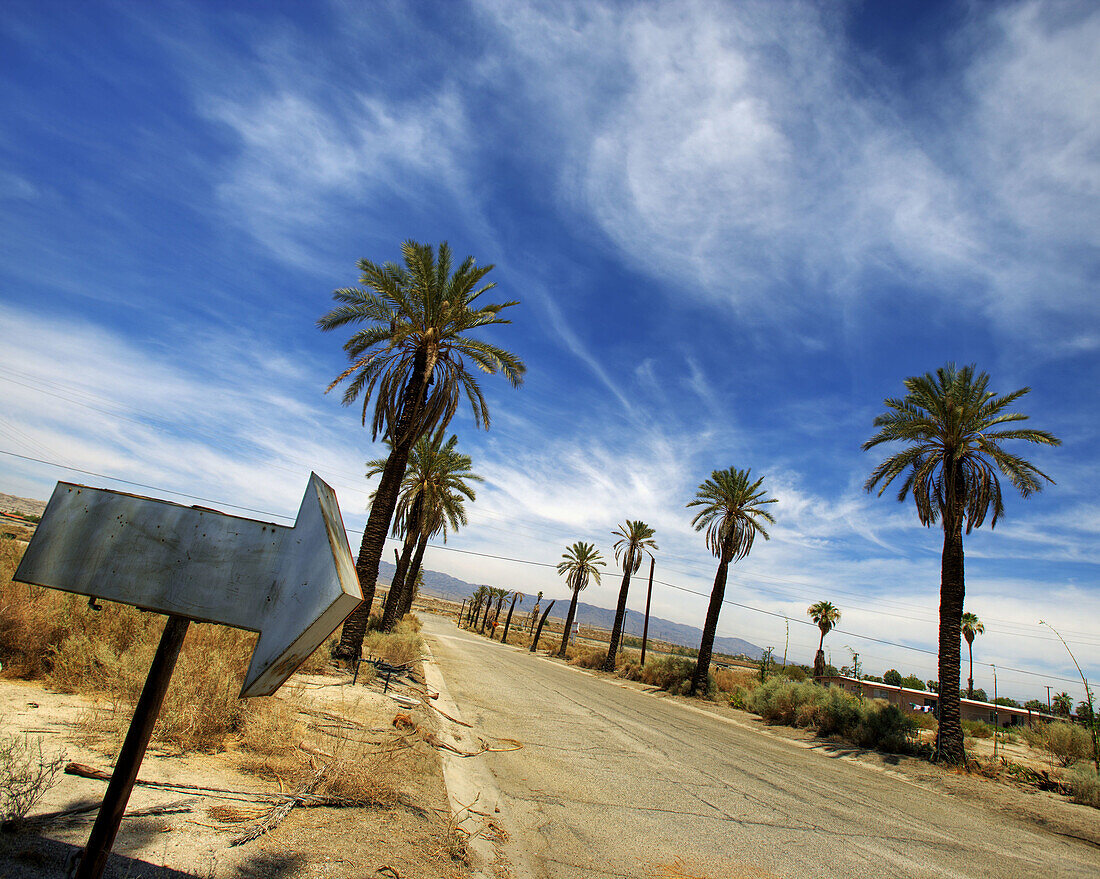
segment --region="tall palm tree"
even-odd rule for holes
[[[469,482],[482,482],[483,478],[471,471],[472,459],[456,450],[457,436],[452,435],[444,442],[444,431],[440,429],[420,438],[413,447],[395,511],[394,534],[405,533],[405,541],[383,611],[382,630],[389,632],[411,604],[411,590],[406,587],[414,583],[429,535],[443,531],[445,542],[448,523],[453,531],[466,524],[464,500],[475,501],[476,495]],[[368,478],[384,470],[384,459],[372,460]]]
[[[616,609],[616,613],[607,656],[602,669],[610,672],[615,670],[615,660],[623,628],[631,576],[639,569],[644,554],[650,554],[658,548],[653,538],[655,531],[642,521],[628,520],[612,534],[620,538],[614,545],[615,556],[617,561],[621,560],[624,572]]]
[[[973,666],[972,645],[975,638],[978,634],[984,634],[984,625],[973,612],[964,612],[961,617],[960,625],[962,635],[968,644],[969,662],[969,671],[967,693],[967,699],[973,699]]]
[[[540,610],[541,602],[544,592],[539,589],[536,599],[534,608],[532,609],[529,626],[529,632],[533,632],[536,620]]]
[[[819,648],[815,656],[813,674],[816,679],[824,676],[826,667],[825,656],[823,649],[823,640],[826,634],[833,629],[841,617],[841,611],[830,602],[826,601],[819,601],[809,607],[807,613],[819,628],[821,632],[821,638],[819,642]]]
[[[570,632],[575,616],[579,592],[587,586],[591,577],[598,585],[601,581],[599,567],[606,566],[600,554],[593,544],[579,541],[568,547],[557,567],[558,574],[565,577],[572,594],[570,605],[567,615],[562,641],[557,656],[565,657]]]
[[[702,507],[691,523],[698,532],[706,528],[706,544],[719,562],[713,586],[695,670],[689,692],[692,696],[707,687],[713,644],[724,595],[729,564],[746,558],[757,535],[770,539],[761,522],[774,523],[774,519],[764,506],[778,501],[774,498],[764,498],[766,493],[761,487],[763,477],[750,483],[750,470],[729,469],[713,471],[710,478],[700,485],[695,498],[686,507]]]
[[[343,346],[351,365],[330,384],[328,390],[348,379],[342,402],[346,406],[363,397],[362,419],[365,426],[370,400],[375,400],[372,422],[372,438],[387,437],[392,444],[370,511],[356,565],[365,600],[345,621],[336,655],[358,658],[373,600],[379,564],[410,451],[416,440],[434,427],[446,428],[464,393],[473,410],[475,425],[489,427],[487,404],[468,364],[490,374],[501,372],[513,386],[521,385],[526,366],[512,353],[470,335],[483,327],[510,322],[499,314],[517,301],[483,305],[477,300],[496,285],[482,281],[493,266],[477,266],[469,256],[453,271],[451,250],[445,242],[437,248],[409,240],[402,244],[403,265],[359,260],[361,286],[340,289],[332,293],[337,305],[316,322],[326,332],[351,325],[359,327]]]
[[[522,603],[524,597],[523,593],[517,590],[512,592],[512,600],[509,609],[502,637],[502,643],[506,643],[514,610],[517,603]]]
[[[959,697],[961,622],[965,594],[963,532],[982,525],[992,506],[991,528],[1004,513],[998,470],[1026,498],[1052,480],[1026,460],[1003,449],[1000,443],[1014,439],[1054,447],[1061,441],[1046,431],[1000,426],[1027,420],[1029,416],[1005,410],[1031,389],[1026,387],[1000,396],[988,390],[989,376],[972,365],[959,368],[949,363],[935,372],[905,379],[906,397],[885,399],[888,411],[873,420],[878,432],[862,445],[865,451],[884,443],[903,443],[905,447],[879,463],[863,486],[870,493],[877,485],[879,497],[895,478],[905,474],[897,498],[902,503],[911,493],[922,525],[942,524],[944,536],[941,564],[939,627],[939,720],[936,748],[938,758],[957,764],[964,759]]]

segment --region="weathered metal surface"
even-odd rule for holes
[[[116,601],[151,610],[260,632],[240,696],[271,695],[363,599],[334,492],[316,474],[312,474],[294,527],[231,516],[216,511],[79,485],[59,482],[14,577],[18,581]]]

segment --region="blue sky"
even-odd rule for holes
[[[362,462],[378,453],[355,413],[321,391],[343,367],[340,337],[314,329],[335,288],[354,283],[356,259],[397,260],[400,240],[442,241],[494,265],[499,297],[523,302],[494,339],[526,360],[529,379],[519,391],[486,377],[493,429],[478,433],[465,414],[453,426],[486,482],[453,548],[554,563],[568,542],[592,540],[611,558],[611,530],[626,518],[643,518],[658,530],[658,578],[707,594],[715,567],[683,506],[715,467],[751,467],[779,499],[772,539],[731,571],[729,599],[791,618],[789,655],[808,662],[817,640],[804,608],[822,598],[842,607],[842,630],[827,639],[838,666],[857,649],[868,672],[893,668],[933,676],[941,535],[918,526],[913,508],[860,490],[876,456],[859,452],[885,397],[901,394],[903,378],[953,361],[978,363],[999,390],[1033,387],[1019,407],[1065,443],[1031,456],[1058,483],[1027,502],[1011,496],[1006,520],[967,539],[968,607],[987,622],[975,658],[1048,676],[999,671],[999,689],[1022,698],[1064,688],[1081,698],[1068,657],[1039,619],[1061,627],[1085,668],[1100,677],[1098,380],[1100,376],[1100,87],[1100,14],[1092,3],[418,3],[11,3],[0,21],[0,322],[1,449],[197,497],[293,516],[311,468],[335,486],[350,529],[361,528],[369,490]],[[551,570],[432,549],[427,565],[472,580],[565,596]],[[0,491],[45,498],[56,479],[127,486],[0,454]],[[783,619],[727,606],[718,631],[784,649]],[[655,613],[700,625],[706,599],[658,586]],[[611,572],[585,599],[611,606],[619,579]],[[979,668],[975,683],[993,690],[989,667]]]

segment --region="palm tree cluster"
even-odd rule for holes
[[[402,264],[359,261],[360,285],[334,291],[335,307],[316,322],[323,331],[358,327],[343,346],[350,364],[327,389],[347,381],[342,402],[349,406],[362,396],[362,420],[365,426],[372,399],[371,434],[386,441],[389,455],[369,463],[369,476],[379,476],[356,565],[365,600],[344,623],[337,655],[358,657],[369,616],[385,539],[391,528],[404,542],[381,622],[388,629],[409,607],[428,538],[466,524],[464,501],[474,501],[472,461],[456,451],[457,437],[443,435],[465,395],[476,426],[489,428],[488,407],[470,365],[488,374],[502,373],[512,386],[521,385],[526,367],[515,355],[483,340],[477,331],[509,321],[500,315],[517,301],[487,304],[478,301],[496,285],[484,279],[493,266],[478,266],[470,256],[455,268],[446,242],[437,247],[406,240],[402,246]],[[1025,499],[1052,480],[1031,463],[1002,447],[1013,439],[1053,447],[1061,442],[1049,432],[1014,426],[1029,416],[1008,409],[1031,389],[1025,387],[1001,396],[989,390],[988,374],[949,363],[935,372],[905,379],[906,396],[885,399],[886,412],[873,420],[877,432],[861,446],[866,451],[888,443],[902,446],[874,468],[863,488],[881,494],[900,477],[899,502],[912,497],[922,526],[942,526],[939,644],[940,716],[936,750],[940,758],[956,763],[963,759],[959,698],[960,640],[965,637],[972,657],[967,693],[973,693],[972,643],[985,627],[971,614],[963,615],[964,575],[963,536],[991,516],[990,528],[1005,514],[999,475],[1005,476]],[[774,519],[766,507],[775,503],[748,469],[714,470],[687,506],[698,509],[692,523],[718,562],[690,692],[705,688],[729,565],[745,558]],[[654,530],[639,520],[628,520],[615,531],[614,553],[623,573],[605,668],[613,669],[623,625],[630,582],[645,556],[655,552]],[[557,567],[572,592],[560,653],[564,654],[579,594],[606,564],[594,545],[580,540],[568,548]],[[485,626],[495,602],[494,627],[508,594],[514,596],[504,628],[509,626],[519,594],[482,586],[471,600],[467,624]],[[823,638],[838,622],[841,612],[829,602],[818,602],[807,610],[821,631],[814,675],[824,672]],[[541,592],[529,619],[532,627],[541,604]]]
[[[444,442],[442,429],[418,440],[411,451],[393,521],[394,537],[404,537],[404,543],[384,606],[381,627],[383,631],[391,631],[398,620],[408,613],[415,594],[414,584],[419,573],[428,540],[439,534],[446,543],[449,527],[452,533],[467,522],[464,501],[474,502],[476,495],[468,482],[482,482],[482,478],[471,471],[472,462],[469,456],[456,452],[457,436],[452,435]],[[381,474],[385,470],[386,458],[368,462],[368,478]]]
[[[418,440],[449,425],[464,395],[470,405],[475,425],[489,428],[488,406],[469,366],[489,374],[502,373],[514,388],[522,383],[525,366],[517,356],[473,334],[486,327],[511,322],[500,315],[517,301],[485,304],[478,300],[496,286],[484,279],[494,266],[478,266],[471,256],[454,268],[450,248],[444,241],[438,248],[408,240],[402,246],[403,264],[359,260],[360,286],[338,289],[332,294],[337,305],[316,322],[321,331],[331,331],[347,326],[358,327],[343,346],[350,364],[329,386],[328,391],[347,380],[342,402],[349,406],[362,396],[362,421],[365,426],[372,398],[371,436],[388,440],[389,452],[382,467],[355,567],[365,599],[344,623],[336,655],[358,658],[372,605],[380,560],[402,488],[409,458]]]

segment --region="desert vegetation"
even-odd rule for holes
[[[347,380],[342,402],[349,406],[362,396],[362,420],[364,424],[373,398],[372,437],[388,439],[390,450],[381,471],[355,567],[365,599],[343,625],[337,652],[345,658],[358,658],[370,615],[384,542],[391,525],[410,454],[419,438],[448,427],[464,394],[471,407],[475,425],[489,428],[489,410],[469,364],[488,374],[502,373],[514,387],[522,383],[526,367],[517,356],[473,334],[482,328],[510,322],[500,313],[518,302],[484,304],[476,301],[496,286],[484,279],[494,266],[490,264],[479,266],[471,255],[454,268],[450,248],[444,241],[438,248],[408,240],[401,245],[403,264],[359,260],[360,286],[338,289],[332,294],[337,305],[316,322],[326,332],[351,326],[358,328],[343,346],[351,365],[329,385],[328,391]]]

